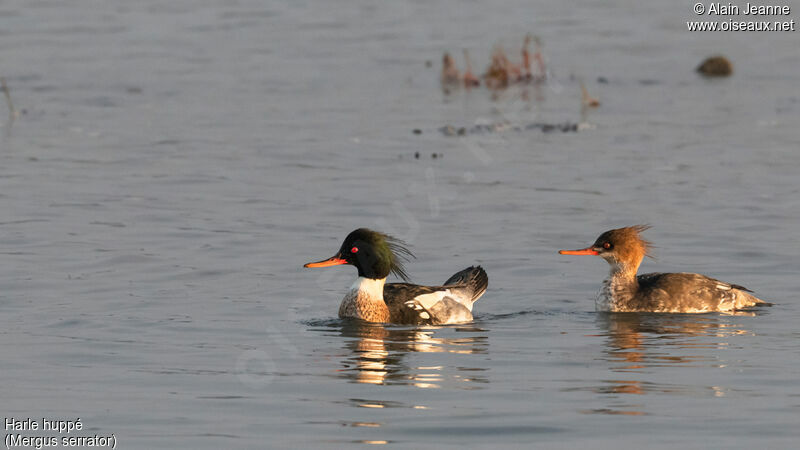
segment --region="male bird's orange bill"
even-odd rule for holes
[[[305,264],[304,267],[309,268],[327,267],[331,266],[347,264],[347,260],[340,258],[334,256],[328,259],[321,261],[317,262],[313,262]]]

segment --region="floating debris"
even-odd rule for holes
[[[530,56],[528,48],[531,40],[531,34],[526,34],[523,45],[522,52],[522,76],[525,81],[530,81],[533,77],[531,70],[531,65]]]
[[[535,130],[539,130],[545,133],[558,132],[566,133],[579,131],[587,128],[578,123],[571,122],[555,123],[536,122],[523,125],[514,125],[507,122],[499,122],[487,124],[477,124],[468,128],[464,127],[458,128],[452,125],[448,125],[438,128],[443,135],[451,137],[456,136],[475,135],[501,133],[510,131],[517,132]]]
[[[9,111],[9,114],[11,122],[20,115],[15,108],[13,104],[8,86],[4,77],[0,77],[0,87],[5,97]]]
[[[536,61],[540,72],[539,77],[540,77],[539,81],[545,81],[547,73],[543,55],[542,48],[541,40],[538,36],[534,36],[534,42],[536,50],[534,54],[534,58]]]
[[[447,52],[445,52],[442,59],[442,63],[441,82],[443,86],[453,86],[459,84],[460,80],[460,73],[456,65],[454,60],[451,55]]]
[[[472,71],[471,61],[470,60],[468,50],[464,49],[463,51],[465,60],[466,70],[464,74],[463,79],[464,86],[468,88],[480,86],[480,82],[479,78],[474,75]]]
[[[642,79],[637,81],[639,84],[645,86],[651,86],[660,85],[662,82],[658,80],[652,79]]]
[[[422,134],[422,130],[418,128],[412,130],[413,134],[417,135],[421,135]]]
[[[442,152],[434,152],[430,154],[431,159],[442,159],[444,155]],[[420,152],[416,151],[413,155],[414,159],[420,160],[421,156],[422,156]],[[403,154],[399,154],[397,158],[401,160],[405,158]]]
[[[595,98],[590,96],[583,82],[581,82],[582,98],[582,106],[586,108],[595,108],[600,106],[600,101]]]
[[[707,77],[723,77],[730,76],[734,70],[731,62],[723,56],[718,55],[707,58],[703,61],[701,65],[697,67],[696,71]]]
[[[543,56],[542,57],[541,41],[539,37],[527,34],[524,40],[522,52],[523,64],[523,72],[520,81],[529,82],[533,81],[538,82],[544,82],[546,79],[546,68]],[[531,40],[533,40],[535,47],[533,58],[537,64],[538,74],[534,75],[531,69],[531,59],[528,48]]]
[[[497,45],[492,51],[490,65],[480,78],[473,72],[468,50],[464,48],[465,70],[462,76],[453,58],[447,51],[443,55],[440,79],[444,93],[449,94],[451,89],[463,84],[467,89],[480,86],[482,77],[486,87],[493,91],[502,90],[516,83],[539,83],[546,80],[546,68],[539,38],[528,33],[524,39],[521,51],[522,61],[519,65],[510,60],[501,46]],[[532,56],[529,47],[531,42],[536,46]],[[533,61],[536,61],[536,72],[532,67]]]
[[[512,72],[519,72],[519,67],[515,67],[507,57],[501,46],[496,46],[492,53],[491,62],[483,77],[485,79],[487,88],[492,90],[505,89],[509,84],[512,77]]]
[[[468,50],[463,49],[466,69],[462,77],[453,57],[447,52],[444,53],[442,60],[442,71],[440,76],[441,80],[442,88],[446,94],[449,94],[451,88],[457,88],[462,84],[468,89],[475,87],[480,86],[480,79],[472,73],[472,68]]]

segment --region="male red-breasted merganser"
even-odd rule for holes
[[[488,276],[480,266],[467,268],[453,275],[441,286],[423,286],[405,283],[384,283],[390,272],[407,281],[408,277],[403,267],[403,261],[413,256],[402,241],[372,230],[362,228],[349,233],[337,254],[326,260],[305,264],[304,267],[324,267],[347,264],[355,266],[358,271],[358,278],[345,296],[339,308],[339,318],[357,318],[372,322],[412,324],[442,324],[471,322],[473,303],[482,296],[488,286]]]
[[[636,274],[644,256],[648,256],[652,244],[641,237],[640,233],[650,228],[646,224],[606,231],[598,237],[594,244],[584,249],[576,250],[560,250],[559,254],[572,255],[599,255],[611,265],[609,278],[605,280],[596,302],[596,308],[601,311],[618,312],[647,312],[700,313],[716,311],[732,311],[770,304],[751,295],[749,290],[739,285],[726,283],[703,275],[691,273],[650,273],[637,276]]]

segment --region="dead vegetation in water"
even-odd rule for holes
[[[502,98],[502,92],[514,86],[526,87],[531,86],[537,88],[545,84],[548,79],[548,70],[543,52],[541,39],[537,36],[527,33],[524,38],[520,50],[520,56],[519,61],[509,57],[502,45],[495,45],[491,52],[489,64],[481,76],[476,76],[473,70],[468,48],[463,50],[464,65],[465,69],[462,74],[455,59],[447,50],[443,55],[440,79],[443,92],[448,95],[463,87],[468,91],[483,85],[490,91],[493,101]],[[583,112],[587,110],[599,107],[602,103],[598,99],[589,95],[586,87],[581,81],[581,108]],[[519,95],[525,101],[529,100],[529,93],[527,89],[523,89]]]
[[[596,98],[590,96],[583,82],[581,82],[580,85],[582,93],[582,108],[595,108],[600,106],[600,101]]]
[[[492,48],[488,66],[479,77],[474,74],[469,51],[464,48],[463,53],[465,72],[461,72],[454,57],[448,51],[443,54],[440,78],[443,92],[447,96],[464,87],[466,93],[475,88],[485,86],[491,96],[492,101],[498,102],[503,99],[522,100],[525,105],[526,111],[530,111],[531,100],[543,101],[542,89],[549,77],[541,39],[529,33],[524,36],[517,58],[511,57],[502,45],[496,45]],[[580,121],[559,121],[555,122],[537,121],[522,121],[506,118],[499,120],[483,120],[479,123],[466,126],[445,125],[437,129],[443,136],[453,137],[494,134],[509,132],[523,132],[535,130],[544,133],[572,133],[594,128],[587,120],[587,112],[600,106],[600,100],[590,95],[584,83],[578,78],[571,76],[569,81],[580,81]],[[562,86],[557,81],[552,88],[554,92],[559,92]],[[413,134],[422,134],[422,129],[415,129]],[[499,114],[496,108],[493,115]],[[426,63],[428,68],[433,64]],[[516,86],[520,89],[512,91]]]
[[[547,78],[547,70],[542,53],[541,40],[537,37],[529,34],[525,36],[520,52],[521,58],[518,63],[508,57],[503,47],[498,44],[492,51],[489,64],[485,72],[479,77],[474,74],[467,49],[463,49],[465,72],[461,74],[454,59],[449,52],[444,52],[441,76],[442,89],[447,93],[454,89],[462,86],[468,89],[480,86],[482,81],[487,88],[493,91],[505,89],[514,84],[522,84],[543,83]],[[534,43],[534,50],[532,55],[529,46]],[[532,64],[536,64],[535,71]]]
[[[0,77],[0,88],[3,92],[9,111],[9,124],[13,123],[14,121],[19,115],[13,104],[8,86],[6,81],[4,77]]]

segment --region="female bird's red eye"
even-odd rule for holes
[[[607,242],[603,244],[603,248],[606,249],[610,249],[611,247],[611,243]]]
[[[351,248],[351,253],[357,253],[359,249],[355,246]]]

